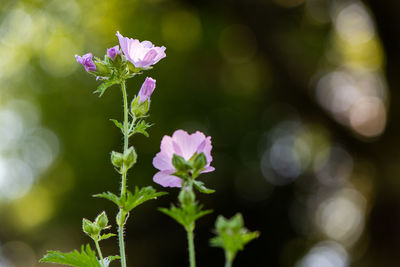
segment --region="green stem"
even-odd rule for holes
[[[104,267],[105,267],[104,261],[101,251],[98,240],[94,240],[97,250],[98,253],[101,261],[101,266]]]
[[[128,148],[128,137],[129,139],[128,132],[128,118],[129,120],[128,113],[128,104],[125,79],[121,83],[121,88],[123,96],[124,118],[124,125],[123,123],[124,129],[123,133],[124,139],[124,155]],[[124,227],[125,219],[122,219],[124,220],[120,222],[118,226],[118,232],[120,252],[121,262],[121,267],[126,267],[125,245],[124,242]],[[121,192],[121,197],[126,197],[126,186],[127,174],[127,170],[123,167],[122,173]],[[120,208],[120,215],[123,212]]]
[[[119,242],[121,262],[121,267],[126,267],[126,258],[125,253],[124,238],[123,225],[119,225],[118,234],[119,238]]]
[[[191,230],[187,229],[187,234],[189,249],[189,253],[190,267],[194,267],[196,266],[195,257],[194,241],[193,234],[193,230]]]
[[[127,97],[125,80],[124,79],[121,83],[121,87],[123,96],[124,106],[124,153],[128,148],[128,118],[129,120],[128,113],[128,104]]]
[[[225,251],[225,267],[232,267],[233,259],[233,258],[229,252],[227,251]]]

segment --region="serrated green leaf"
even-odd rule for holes
[[[109,263],[115,260],[119,260],[120,258],[120,256],[116,255],[114,256],[109,256],[104,258],[105,262],[107,262],[106,265],[107,267],[109,264]]]
[[[90,245],[86,245],[86,249],[84,245],[82,245],[80,253],[76,250],[71,252],[65,253],[58,251],[49,251],[39,262],[45,262],[61,264],[69,266],[80,267],[101,267],[99,262],[94,251],[90,247]]]
[[[215,192],[215,190],[207,188],[208,187],[205,187],[203,182],[194,180],[193,183],[195,187],[199,192],[207,194],[211,194]]]
[[[150,186],[146,187],[144,187],[140,189],[137,187],[135,189],[135,193],[133,194],[129,191],[127,191],[127,198],[124,204],[123,208],[125,212],[129,212],[136,207],[145,202],[151,200],[156,199],[159,197],[168,194],[165,192],[156,192],[156,190]]]
[[[211,210],[202,210],[203,205],[199,205],[195,203],[194,203],[190,205],[186,205],[182,207],[177,207],[171,203],[171,207],[169,209],[163,208],[159,208],[159,212],[160,211],[169,216],[175,220],[185,228],[190,228],[195,222],[195,221],[204,216],[211,213],[213,211]]]
[[[222,216],[218,217],[215,224],[215,232],[217,236],[209,240],[211,246],[223,248],[225,251],[229,261],[233,261],[234,258],[238,251],[243,250],[245,245],[252,240],[259,236],[259,231],[251,232],[244,227],[243,219],[240,212],[230,219],[227,219]]]
[[[109,200],[116,204],[119,207],[123,206],[123,201],[116,195],[110,192],[106,192],[102,193],[93,195],[93,197],[104,198]]]
[[[106,234],[102,234],[98,240],[101,241],[99,240],[104,240],[114,236],[115,236],[117,235],[112,233],[108,233]]]
[[[102,82],[97,88],[94,92],[95,93],[99,93],[99,97],[101,97],[108,88],[115,84],[118,84],[118,82],[114,80],[106,80]]]
[[[130,135],[132,135],[138,133],[145,135],[147,137],[149,137],[149,135],[147,131],[146,130],[152,126],[154,125],[146,123],[144,120],[140,120],[133,129]]]
[[[121,129],[122,132],[123,130],[123,124],[120,122],[114,119],[110,119],[115,125],[116,126],[120,129]]]

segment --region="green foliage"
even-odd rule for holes
[[[207,194],[211,194],[215,192],[215,190],[207,188],[208,187],[205,187],[203,182],[194,180],[193,183],[195,187],[199,192]]]
[[[218,217],[215,224],[215,232],[217,236],[210,240],[210,245],[216,247],[224,248],[227,259],[227,261],[232,262],[236,255],[238,251],[243,250],[245,245],[252,240],[259,236],[259,231],[251,232],[244,227],[244,222],[241,214],[239,213],[230,219],[227,219],[222,216]]]
[[[110,119],[115,125],[116,126],[122,131],[123,131],[123,124],[120,122],[114,119]]]
[[[192,203],[184,205],[180,207],[176,207],[175,205],[171,204],[171,207],[169,209],[165,208],[159,208],[159,212],[160,211],[169,216],[175,220],[180,224],[188,231],[192,231],[194,228],[195,221],[200,218],[212,212],[212,210],[202,210],[203,206],[196,203],[197,202],[192,202]]]
[[[149,124],[144,121],[145,120],[140,120],[130,132],[129,135],[129,137],[137,133],[143,134],[144,136],[149,137],[149,135],[147,131],[147,129],[154,125],[153,124]]]
[[[101,267],[101,266],[96,256],[95,252],[91,249],[89,243],[86,246],[82,245],[81,252],[75,250],[71,252],[65,253],[58,251],[49,251],[39,262],[44,262],[61,264],[69,266],[82,267]]]
[[[119,84],[119,81],[113,80],[104,80],[97,88],[94,92],[94,93],[98,93],[99,95],[100,98],[108,88],[115,84]]]
[[[120,258],[120,256],[116,255],[114,256],[109,256],[105,258],[104,259],[106,266],[107,267],[109,264],[110,263],[115,260],[119,260]]]
[[[102,193],[93,195],[93,197],[104,198],[109,200],[116,204],[117,206],[122,207],[122,205],[120,201],[120,197],[119,197],[116,195],[110,192],[106,192]]]
[[[137,186],[133,195],[128,189],[126,196],[119,197],[112,193],[108,192],[103,193],[94,195],[94,197],[98,197],[108,199],[114,203],[120,208],[126,212],[130,212],[131,210],[147,201],[156,199],[159,197],[168,194],[165,192],[157,192],[152,186],[148,186],[140,189]]]
[[[98,241],[105,240],[111,237],[116,236],[116,234],[110,233],[106,233],[108,234],[103,234],[99,237]]]
[[[123,210],[126,212],[130,212],[131,210],[147,201],[156,199],[159,197],[167,194],[167,192],[157,192],[152,186],[148,186],[140,189],[137,187],[135,187],[135,191],[133,195],[130,191],[127,191],[127,197],[123,206]]]

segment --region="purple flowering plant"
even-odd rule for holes
[[[121,175],[121,188],[119,194],[107,192],[94,195],[94,197],[104,198],[116,204],[118,211],[116,222],[118,229],[117,234],[102,232],[110,229],[109,221],[105,211],[101,212],[94,220],[82,219],[82,231],[93,240],[96,250],[92,250],[91,245],[82,246],[80,251],[76,250],[66,253],[58,251],[49,251],[40,261],[79,267],[108,267],[112,261],[119,260],[121,267],[127,267],[127,259],[125,251],[125,225],[128,218],[133,209],[146,202],[167,194],[166,192],[158,192],[151,186],[141,188],[135,187],[134,191],[128,190],[127,181],[128,171],[136,164],[137,156],[135,148],[130,145],[129,139],[136,134],[142,134],[149,138],[147,130],[152,125],[146,121],[149,115],[151,98],[156,86],[156,80],[147,76],[137,94],[133,98],[128,106],[126,80],[141,74],[147,70],[166,56],[164,46],[158,47],[147,41],[141,41],[126,37],[117,32],[119,44],[108,49],[103,60],[93,56],[91,52],[81,56],[75,55],[76,61],[84,67],[87,72],[95,76],[101,83],[94,92],[101,97],[108,88],[114,85],[120,85],[123,99],[123,121],[111,120],[121,131],[123,136],[122,152],[111,151],[111,162],[115,169]],[[160,150],[153,159],[153,166],[159,170],[153,177],[154,182],[164,187],[179,188],[178,205],[171,204],[170,208],[158,209],[175,220],[184,227],[187,233],[190,267],[196,267],[194,240],[195,222],[200,218],[212,212],[212,210],[203,210],[203,206],[196,201],[195,191],[207,194],[216,192],[206,187],[203,182],[197,179],[201,174],[215,171],[211,165],[212,159],[211,151],[212,149],[211,138],[198,131],[190,134],[183,130],[177,130],[170,136],[164,136],[161,141]],[[250,232],[244,227],[242,218],[240,214],[228,220],[220,216],[216,223],[216,236],[210,241],[210,245],[225,249],[226,267],[230,267],[238,250],[242,250],[245,244],[259,235],[255,232]],[[119,255],[103,257],[100,245],[100,241],[114,237],[118,236]]]

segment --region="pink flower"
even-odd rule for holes
[[[135,67],[140,68],[145,68],[157,63],[160,60],[166,56],[165,51],[166,48],[164,46],[160,47],[155,46],[149,41],[144,41],[140,42],[139,40],[130,38],[124,37],[117,31],[117,36],[118,36],[121,48],[123,52],[126,57]]]
[[[119,50],[119,46],[117,45],[111,48],[107,49],[107,54],[113,61],[114,59],[117,55],[117,54],[121,54],[121,51]]]
[[[85,70],[89,72],[90,71],[94,72],[98,70],[97,69],[95,64],[93,61],[92,57],[93,57],[92,53],[87,53],[81,57],[77,55],[75,55],[75,57],[78,63],[82,64],[85,68]]]
[[[138,94],[139,100],[139,105],[147,100],[151,101],[150,100],[150,97],[152,94],[155,88],[156,84],[156,80],[153,79],[147,76]]]
[[[172,158],[174,154],[181,156],[187,161],[196,153],[204,153],[207,163],[202,173],[210,172],[214,171],[214,168],[210,166],[212,160],[211,151],[212,147],[211,142],[211,137],[207,137],[202,133],[198,131],[189,135],[185,130],[178,130],[173,133],[172,137],[168,136],[164,136],[161,142],[161,151],[157,153],[153,160],[153,166],[159,170],[153,177],[153,181],[165,187],[181,187],[182,183],[181,179],[171,174],[175,173],[175,169],[172,163]]]

